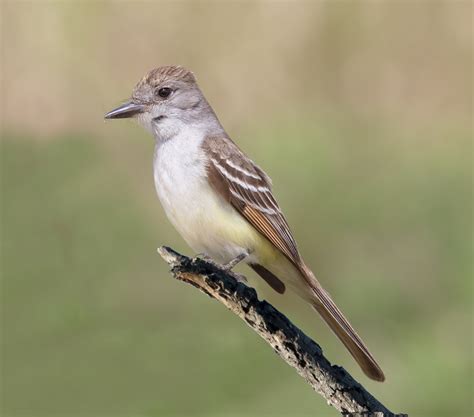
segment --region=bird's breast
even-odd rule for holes
[[[192,203],[203,200],[198,196],[205,186],[206,170],[205,160],[199,146],[196,145],[196,140],[177,137],[177,138],[162,143],[158,143],[155,149],[154,166],[154,178],[156,191],[166,213],[174,225],[186,223],[186,216],[193,216],[201,210],[200,206]]]
[[[211,187],[207,179],[206,162],[206,156],[200,146],[191,141],[182,141],[178,139],[160,144],[155,148],[154,171],[155,186],[159,198],[169,220],[194,251],[207,253],[219,262],[227,262],[249,248],[255,246],[255,242],[261,238],[258,232],[243,219],[229,203],[224,201]]]

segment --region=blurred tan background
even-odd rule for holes
[[[262,296],[281,309],[320,343],[330,360],[345,367],[392,410],[419,416],[472,416],[472,39],[472,1],[293,1],[289,2],[3,1],[1,6],[2,226],[2,416],[333,416],[337,415],[253,333],[219,305],[171,279],[154,249],[162,243],[192,254],[167,221],[155,195],[151,172],[153,140],[132,121],[103,122],[103,115],[126,98],[143,73],[158,65],[181,64],[193,69],[202,88],[232,138],[274,178],[274,188],[306,259],[366,340],[387,374],[386,384],[369,382],[319,319],[296,298],[285,299],[273,293],[247,270],[241,268]]]

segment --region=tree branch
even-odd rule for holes
[[[167,247],[162,247],[157,250],[165,261],[172,267],[171,272],[176,279],[189,283],[211,297],[219,301],[243,320],[271,346],[280,357],[297,371],[315,391],[325,398],[328,404],[334,406],[343,416],[360,417],[406,417],[405,414],[395,414],[390,411],[361,386],[344,368],[331,364],[323,355],[321,347],[307,336],[285,316],[265,301],[259,301],[255,290],[236,280],[233,273],[229,273],[208,262],[198,258],[191,259],[182,255]]]

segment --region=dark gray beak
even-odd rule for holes
[[[107,113],[104,118],[107,119],[111,119],[130,118],[135,116],[138,114],[144,112],[145,106],[141,104],[137,104],[132,102],[128,102],[123,104],[115,109]]]

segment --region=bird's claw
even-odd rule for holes
[[[246,284],[248,282],[246,276],[237,273],[231,270],[241,259],[236,262],[233,260],[226,264],[220,264],[213,260],[208,254],[204,253],[200,253],[196,255],[196,258],[199,258],[230,275],[240,283]]]

